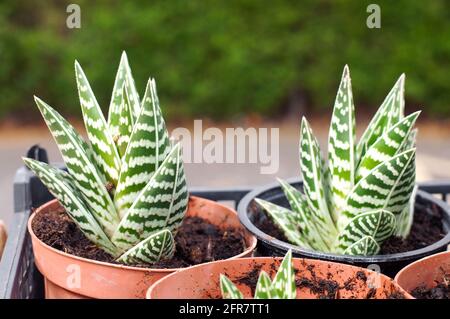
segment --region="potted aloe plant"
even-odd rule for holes
[[[61,152],[67,171],[24,157],[25,164],[35,173],[56,199],[38,208],[30,218],[28,227],[31,235],[36,265],[45,278],[46,298],[79,297],[108,298],[142,298],[149,285],[156,280],[180,268],[216,259],[248,256],[256,246],[256,239],[242,228],[234,211],[217,203],[197,197],[189,197],[183,165],[180,145],[171,142],[161,112],[154,79],[148,81],[142,100],[137,92],[125,52],[124,52],[116,76],[107,122],[104,117],[87,79],[79,63],[75,63],[76,78],[84,122],[90,144],[86,142],[66,120],[54,109],[37,97],[36,103]]]
[[[359,140],[356,139],[355,114],[349,69],[345,66],[335,102],[329,131],[327,160],[322,154],[319,145],[307,120],[303,118],[301,122],[300,153],[300,166],[303,180],[292,184],[279,179],[280,186],[269,186],[253,191],[242,200],[238,208],[241,222],[260,239],[261,247],[266,253],[278,255],[291,248],[296,255],[357,264],[363,266],[374,264],[387,274],[394,275],[404,264],[445,248],[450,241],[450,234],[444,230],[450,227],[449,211],[443,203],[420,191],[415,187],[415,141],[418,130],[413,128],[420,112],[404,116],[404,74],[399,78]]]
[[[347,265],[316,260],[292,258],[292,252],[288,251],[284,259],[263,257],[218,261],[195,266],[167,276],[155,283],[147,292],[147,298],[156,299],[178,298],[189,299],[208,299],[212,298],[235,299],[249,298],[262,299],[355,299],[403,299],[412,297],[387,276],[366,269]]]

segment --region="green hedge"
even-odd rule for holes
[[[209,116],[218,119],[231,118],[251,113],[260,113],[267,116],[284,113],[288,101],[300,100],[310,109],[319,110],[325,108],[330,111],[343,65],[349,63],[352,75],[355,99],[359,109],[376,107],[400,74],[405,71],[407,78],[407,101],[411,108],[423,107],[427,115],[440,116],[450,115],[450,15],[450,1],[441,0],[425,1],[330,1],[233,1],[76,1],[81,7],[82,29],[66,29],[66,5],[74,1],[27,1],[23,0],[0,4],[0,94],[1,98],[0,115],[15,113],[37,114],[33,105],[32,94],[36,94],[66,113],[79,115],[73,67],[75,57],[82,64],[102,105],[108,105],[115,72],[122,50],[127,50],[138,87],[142,93],[148,75],[156,77],[161,101],[168,116],[185,117]],[[376,2],[381,8],[381,29],[366,28],[367,4]]]

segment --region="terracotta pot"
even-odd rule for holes
[[[50,247],[37,238],[31,227],[34,216],[45,211],[56,209],[61,206],[57,200],[53,200],[38,208],[28,221],[28,229],[31,236],[36,266],[45,278],[45,298],[144,298],[149,286],[159,279],[180,269],[154,269],[125,266],[91,260],[68,254]],[[212,201],[192,196],[189,201],[189,206],[186,216],[198,216],[221,228],[230,227],[240,228],[244,231],[247,250],[232,258],[251,256],[256,245],[256,239],[240,225],[236,211]]]
[[[404,268],[396,275],[395,280],[402,288],[409,292],[420,286],[424,286],[428,288],[432,288],[442,281],[445,274],[450,274],[450,251],[444,252],[429,256],[412,263]]]
[[[219,279],[221,273],[229,277],[243,293],[246,298],[252,298],[251,288],[246,284],[238,280],[245,277],[252,270],[261,268],[270,274],[272,278],[277,270],[282,258],[263,257],[259,258],[246,258],[231,260],[226,260],[207,263],[191,267],[169,275],[156,282],[147,292],[147,299],[166,299],[170,298],[183,299],[200,299],[221,298]],[[340,287],[336,295],[341,299],[354,298],[367,298],[371,293],[373,298],[384,299],[396,292],[402,292],[405,298],[410,299],[410,295],[397,285],[393,280],[386,276],[366,269],[348,265],[317,260],[294,258],[293,263],[297,270],[296,275],[297,279],[310,279],[314,278],[336,281]],[[297,288],[297,299],[312,299],[320,297],[307,287]],[[361,274],[364,273],[366,279],[358,279],[365,277]],[[352,290],[345,288],[353,286]],[[374,290],[370,287],[379,287]]]
[[[0,260],[1,260],[6,242],[7,238],[7,232],[6,227],[3,221],[1,219],[0,222]]]

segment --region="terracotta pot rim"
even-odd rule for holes
[[[220,263],[225,263],[236,260],[227,259],[225,260],[221,260],[200,264],[185,268],[180,269],[175,272],[157,280],[150,286],[146,293],[146,298],[151,299],[150,297],[151,293],[159,283],[165,280],[177,275],[184,270],[189,268],[191,270],[196,268],[205,267],[211,264]],[[356,270],[361,269],[370,272],[375,273],[373,270],[352,265],[336,262],[321,260],[317,259],[293,257],[292,260],[300,260],[307,263],[310,262],[316,262],[328,264],[332,268],[337,266],[341,267],[352,268]],[[270,262],[277,261],[281,262],[283,259],[283,257],[245,257],[240,259],[237,261],[248,262],[253,262],[264,261]],[[390,277],[381,273],[377,273],[386,279],[392,281],[396,287],[401,292],[405,295],[406,299],[415,299],[394,280]]]
[[[29,218],[27,227],[30,235],[34,240],[41,245],[46,249],[70,259],[73,259],[101,266],[106,266],[120,269],[124,269],[136,271],[149,272],[163,272],[171,273],[175,272],[192,267],[198,266],[203,264],[194,265],[182,268],[147,268],[123,265],[119,264],[114,264],[110,263],[81,257],[66,253],[62,251],[56,249],[48,245],[39,239],[34,232],[32,228],[32,222],[35,216],[41,211],[52,205],[59,200],[53,199],[37,208],[34,213],[33,212]],[[225,260],[236,259],[249,253],[255,249],[257,244],[257,239],[254,235],[250,233],[251,237],[251,243],[244,251],[239,254]],[[201,197],[195,196],[190,196],[190,198],[198,199],[214,203],[214,205],[225,207],[227,209],[231,208],[216,202]],[[237,216],[236,211],[232,209],[236,214],[236,218]]]
[[[398,272],[394,278],[394,280],[397,284],[398,283],[398,279],[407,271],[411,268],[417,266],[415,265],[420,264],[431,259],[438,258],[441,256],[445,255],[449,255],[450,257],[450,250],[442,252],[441,252],[431,255],[425,257],[411,263],[404,267]]]

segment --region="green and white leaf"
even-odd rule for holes
[[[170,259],[173,255],[175,247],[174,241],[173,237],[171,233],[168,229],[163,229],[159,231],[152,234],[135,246],[130,249],[118,258],[118,261],[126,264],[141,263],[154,263],[164,259]]]
[[[362,238],[358,241],[353,244],[346,249],[343,254],[348,255],[352,255],[369,256],[378,254],[380,247],[378,243],[371,236],[367,236]]]
[[[405,151],[409,149],[417,147],[416,146],[416,141],[418,133],[418,129],[416,128],[412,130],[411,131],[408,136],[406,143],[403,146],[402,151]]]
[[[120,120],[122,111],[121,110],[123,87],[125,86],[129,94],[129,99],[130,107],[132,111],[132,115],[135,120],[140,112],[140,101],[138,93],[136,89],[130,66],[129,65],[127,56],[125,52],[123,52],[121,58],[118,70],[116,76],[109,108],[108,120],[108,124],[112,136],[116,136],[119,132]]]
[[[296,214],[291,214],[295,219],[306,242],[308,247],[318,250],[327,251],[333,242],[334,238],[332,232],[331,234],[329,226],[324,222],[322,216],[314,213],[309,207],[305,197],[299,190],[279,178],[278,180],[281,185],[286,197],[288,200],[292,210]]]
[[[382,135],[384,131],[389,129],[393,125],[395,125],[402,116],[404,112],[404,84],[405,76],[403,73],[394,85],[393,87],[372,119],[362,136],[357,146],[357,151],[358,159],[361,159],[367,149]]]
[[[221,274],[220,277],[220,286],[222,297],[225,299],[244,299],[243,295],[239,290],[225,275]]]
[[[176,230],[181,223],[187,208],[188,198],[187,187],[181,155],[181,148],[178,143],[172,150],[142,191],[121,221],[117,229],[112,238],[113,243],[117,246],[123,249],[127,249],[146,238],[153,233],[161,229]]]
[[[124,216],[139,194],[166,157],[170,149],[169,137],[164,120],[161,113],[157,96],[155,81],[150,79],[147,85],[145,94],[142,103],[141,111],[133,129],[129,143],[122,161],[121,171],[114,199],[120,215],[122,218]]]
[[[260,275],[259,276],[254,295],[254,299],[271,299],[273,298],[272,293],[272,284],[271,279],[268,274],[264,271],[261,271]]]
[[[389,200],[386,209],[398,216],[409,203],[415,186],[416,176],[415,153],[415,149],[411,149],[413,150],[413,154],[410,160],[407,165],[402,172],[402,178],[396,183],[395,187],[392,188]]]
[[[396,226],[396,217],[391,212],[381,209],[378,210],[362,213],[353,218],[340,234],[338,239],[339,243],[338,249],[344,251],[354,243],[367,236],[372,237],[376,242],[380,244],[394,233]]]
[[[386,128],[390,128],[401,120],[403,119],[405,106],[404,93],[405,76],[406,75],[402,74],[396,83],[397,87],[394,94],[393,94],[391,110],[388,120],[388,123],[386,124]]]
[[[118,130],[117,135],[113,135],[113,139],[116,143],[117,148],[120,155],[122,158],[130,141],[130,138],[133,130],[134,122],[134,118],[133,113],[129,99],[129,94],[125,85],[123,88],[122,101],[118,126]]]
[[[255,198],[255,202],[263,208],[267,212],[269,216],[273,221],[280,229],[289,241],[294,244],[306,248],[312,248],[310,245],[308,240],[305,236],[300,228],[299,218],[296,213],[288,209],[258,198]]]
[[[346,197],[353,187],[355,183],[356,157],[355,150],[355,113],[352,92],[350,74],[347,64],[343,72],[341,81],[336,98],[329,132],[328,149],[328,160],[330,175],[329,185],[331,193],[331,202],[332,206],[330,209],[333,215],[334,220],[338,220],[338,215],[345,203]]]
[[[106,182],[103,176],[95,165],[94,156],[90,147],[67,121],[57,112],[47,104],[35,96],[36,103],[60,151],[67,168],[74,181],[75,186],[81,193],[91,212],[99,222],[103,229],[108,235],[112,235],[119,223],[119,219],[115,207],[105,186]]]
[[[304,185],[303,186],[309,206],[315,215],[329,226],[330,232],[335,232],[333,222],[328,208],[326,196],[324,188],[323,172],[322,163],[323,163],[318,142],[314,136],[309,124],[305,118],[303,118],[301,128],[300,151],[300,163]]]
[[[395,217],[397,218],[396,225],[395,236],[401,237],[405,239],[409,235],[413,222],[414,216],[415,200],[418,188],[417,184],[413,190],[409,202],[405,207],[400,214]]]
[[[69,215],[74,221],[87,238],[99,247],[114,256],[118,256],[118,251],[91,213],[82,196],[75,185],[74,180],[69,174],[61,170],[52,167],[48,164],[24,157],[23,160],[29,169],[33,171],[36,175],[61,204]]]
[[[276,298],[283,299],[296,299],[296,294],[295,273],[293,268],[292,259],[292,253],[290,249],[282,261],[282,262],[272,283],[272,290],[271,295]]]
[[[106,181],[111,183],[115,186],[117,185],[120,169],[120,157],[113,139],[102,112],[88,81],[79,63],[76,60],[75,65],[76,77],[80,102],[84,121],[89,140],[94,151],[96,162],[99,169],[105,177]]]
[[[402,151],[404,146],[409,142],[411,131],[420,113],[421,112],[416,112],[406,117],[393,126],[382,135],[371,145],[362,158],[358,170],[357,177],[357,181],[366,176],[370,173],[372,169],[383,162],[388,160]]]
[[[365,177],[357,183],[347,198],[346,208],[340,217],[339,222],[339,229],[344,229],[351,219],[362,213],[379,209],[384,209],[390,211],[395,214],[391,208],[395,203],[395,206],[404,194],[403,191],[406,186],[404,180],[407,174],[409,164],[414,160],[415,149],[412,149],[395,156],[389,160],[380,164],[376,167]],[[394,202],[390,202],[394,199]]]

